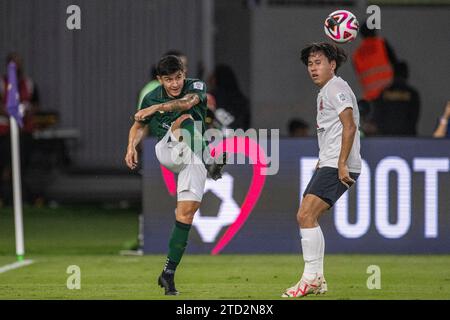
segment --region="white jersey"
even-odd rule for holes
[[[342,135],[343,127],[339,117],[340,113],[349,107],[353,109],[353,116],[357,129],[351,150],[347,161],[347,165],[350,172],[361,173],[360,139],[359,126],[360,122],[359,117],[359,111],[356,98],[351,88],[342,78],[335,76],[321,88],[317,98],[317,129],[319,149],[319,167],[331,167],[338,168],[338,161],[341,149]]]

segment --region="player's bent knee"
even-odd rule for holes
[[[200,206],[200,202],[194,201],[179,201],[177,205],[176,214],[176,220],[180,222],[188,224],[192,224],[194,216],[196,212],[199,208]]]
[[[315,223],[317,218],[314,213],[314,212],[308,209],[302,209],[298,212],[297,217],[297,221],[300,227],[310,227],[314,226]]]
[[[194,201],[189,200],[187,201],[180,201],[178,202],[176,214],[179,215],[191,215],[193,216],[200,206],[200,202],[194,200]]]
[[[193,119],[191,115],[189,114],[183,114],[173,122],[170,129],[174,138],[178,141],[181,141],[182,134],[181,130],[182,130],[181,126],[182,122],[186,120],[187,119]]]

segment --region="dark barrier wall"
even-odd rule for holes
[[[59,112],[61,128],[73,128],[79,130],[80,137],[73,154],[75,163],[79,166],[125,168],[123,163],[128,136],[128,131],[132,123],[129,119],[135,113],[138,94],[141,89],[150,79],[151,66],[169,49],[179,49],[189,57],[189,76],[196,77],[198,70],[197,63],[202,60],[202,0],[76,0],[0,0],[0,76],[5,73],[5,59],[8,52],[17,51],[23,56],[25,70],[35,81],[39,89],[42,110],[53,110]],[[77,5],[80,9],[81,29],[71,30],[67,28],[67,21],[71,15],[66,12],[71,5]]]
[[[320,224],[325,236],[327,253],[450,253],[450,160],[450,140],[414,139],[389,139],[374,138],[362,140],[363,171],[355,187],[321,218]],[[296,216],[301,194],[308,182],[317,161],[317,139],[284,139],[280,141],[280,157],[278,174],[262,178],[252,164],[228,165],[223,180],[216,181],[208,180],[203,204],[194,221],[187,251],[193,253],[298,253],[301,247],[299,233],[296,223]],[[166,184],[154,151],[155,140],[151,139],[145,141],[143,198],[145,217],[145,244],[144,249],[146,253],[165,253],[174,220],[176,200],[170,174],[166,176]]]

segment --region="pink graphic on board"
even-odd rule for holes
[[[242,154],[249,158],[253,164],[253,174],[250,186],[243,203],[240,208],[240,212],[235,221],[231,224],[212,250],[211,254],[215,255],[220,253],[224,249],[237,233],[244,224],[255,206],[259,198],[264,186],[266,176],[261,173],[267,165],[267,161],[265,151],[260,147],[256,141],[247,137],[233,137],[222,140],[218,145],[211,149],[211,155],[219,155],[225,152],[232,154]],[[176,184],[175,175],[165,167],[161,166],[162,175],[168,191],[172,196],[176,196]]]

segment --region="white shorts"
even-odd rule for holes
[[[177,189],[177,201],[194,201],[201,202],[203,196],[207,174],[206,169],[200,158],[199,158],[194,154],[186,143],[177,141],[170,128],[164,137],[156,144],[155,148],[156,156],[161,164],[171,171],[178,174]]]

